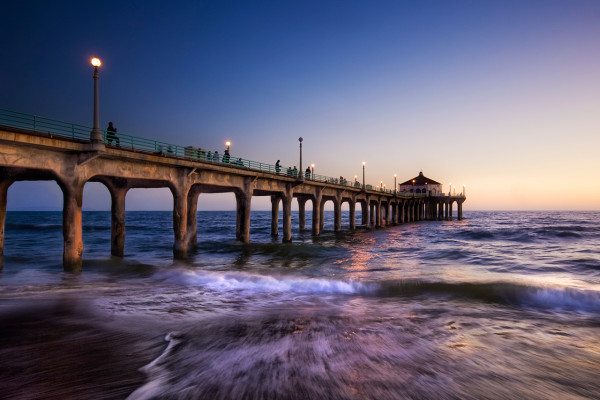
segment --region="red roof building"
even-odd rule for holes
[[[434,180],[423,175],[422,170],[418,176],[399,184],[399,191],[401,192],[423,194],[429,194],[436,195],[442,193],[442,184]]]

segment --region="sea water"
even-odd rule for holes
[[[235,212],[198,212],[198,242],[186,261],[172,259],[173,232],[171,212],[127,212],[125,258],[110,257],[110,212],[83,212],[83,273],[74,275],[62,272],[62,213],[42,212],[9,212],[6,219],[4,265],[0,275],[0,399],[114,398],[145,399],[575,399],[600,398],[600,212],[466,212],[463,221],[424,221],[385,228],[333,233],[333,213],[326,212],[325,230],[319,238],[297,230],[297,214],[293,215],[293,242],[288,244],[270,236],[271,212],[252,212],[250,244],[235,242]]]

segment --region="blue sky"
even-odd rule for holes
[[[401,182],[422,172],[446,185],[468,186],[466,209],[597,209],[600,202],[600,157],[596,154],[600,144],[600,1],[387,1],[157,2],[40,2],[18,1],[3,7],[4,20],[0,40],[0,107],[87,125],[92,123],[92,68],[88,61],[95,55],[103,60],[100,74],[101,128],[112,120],[120,131],[149,138],[222,151],[224,140],[232,140],[232,153],[248,159],[294,165],[298,162],[298,136],[304,137],[304,163],[316,163],[315,172],[335,177],[361,175],[361,161],[367,161],[367,181],[392,186],[394,173]],[[9,191],[9,209],[51,207],[60,209],[61,195],[55,183],[16,183]],[[171,197],[166,190],[134,190],[127,197],[127,209],[171,209]],[[100,184],[90,184],[85,190],[84,209],[110,209],[109,194]],[[198,209],[234,209],[233,195],[201,195]],[[255,199],[256,208],[268,208],[268,201]]]

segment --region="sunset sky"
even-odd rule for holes
[[[91,57],[100,57],[100,109],[101,129],[112,120],[120,132],[174,143],[223,151],[225,140],[232,140],[232,155],[253,160],[298,165],[298,137],[303,136],[304,164],[316,163],[315,174],[351,178],[361,174],[361,161],[366,161],[367,183],[392,185],[395,173],[400,183],[422,172],[445,185],[467,186],[466,210],[600,210],[600,1],[314,1],[177,1],[86,2],[14,1],[2,6],[3,20],[0,38],[0,108],[8,109],[91,126],[93,91]],[[62,197],[55,182],[15,183],[9,190],[8,209],[61,209]],[[127,210],[173,208],[170,191],[135,189],[127,196]],[[108,190],[96,183],[86,186],[83,209],[111,209]],[[234,209],[234,195],[201,195],[198,209]],[[267,209],[270,203],[264,199],[253,199],[254,208]]]

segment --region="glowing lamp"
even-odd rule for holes
[[[91,64],[95,67],[99,67],[101,66],[101,62],[100,59],[96,58],[92,58],[91,60]]]

